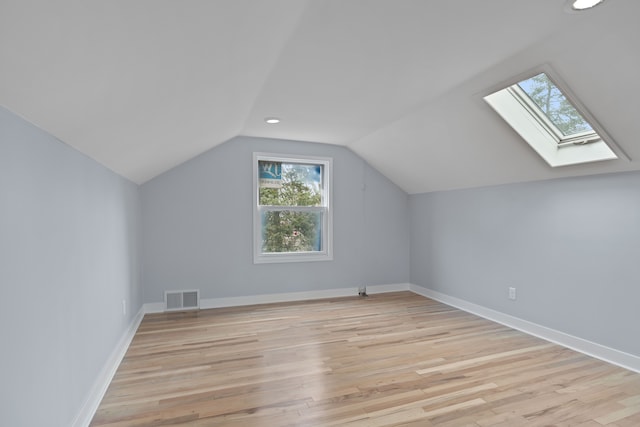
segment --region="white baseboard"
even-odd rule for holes
[[[275,303],[282,302],[287,302],[339,297],[352,296],[357,296],[358,292],[357,288],[341,288],[337,289],[284,293],[233,297],[211,298],[202,298],[200,301],[200,309],[204,309],[229,307]],[[145,313],[159,313],[164,312],[164,303],[148,303],[144,305]]]
[[[156,302],[158,303],[147,303],[143,304],[143,308],[142,308],[145,314],[154,313],[160,313],[164,311],[164,303],[160,302]]]
[[[357,296],[358,292],[357,288],[342,288],[336,289],[309,291],[285,293],[268,294],[249,296],[202,299],[200,307],[203,309],[264,304],[310,300],[351,296]]]
[[[144,308],[143,306],[132,320],[128,328],[119,341],[96,379],[88,396],[80,411],[73,422],[71,427],[88,427],[118,368],[144,316]]]
[[[368,294],[376,294],[393,292],[406,291],[410,290],[410,283],[400,283],[398,284],[372,285],[367,285],[366,288]]]
[[[640,373],[640,357],[614,349],[580,338],[549,328],[509,315],[454,297],[420,286],[411,284],[409,289],[415,293],[504,325],[557,344],[626,369]]]
[[[358,295],[358,287],[349,287],[324,290],[269,294],[247,296],[214,298],[204,298],[200,300],[200,309],[241,306],[284,302],[288,302],[341,297],[354,296]],[[367,293],[371,294],[380,293],[402,291],[408,291],[411,286],[407,283],[403,284],[367,285]],[[144,305],[145,313],[159,313],[164,311],[164,307],[163,303],[148,303]]]

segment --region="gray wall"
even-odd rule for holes
[[[411,282],[431,289],[588,340],[640,356],[640,341],[638,337],[640,319],[640,173],[627,173],[557,180],[410,196],[411,264]],[[517,301],[506,299],[509,285],[517,288]]]
[[[348,149],[332,145],[243,137],[237,137],[157,177],[141,186],[143,238],[144,302],[161,302],[165,290],[199,288],[202,299],[319,290],[391,283],[407,283],[409,276],[408,196]],[[333,158],[334,261],[254,265],[252,255],[252,155],[254,151],[285,154],[312,155]]]
[[[0,355],[0,425],[69,427],[79,412],[100,372],[141,305],[138,266],[138,238],[139,204],[138,187],[113,173],[4,109],[0,107],[0,287],[1,291],[0,328],[2,347]],[[129,303],[129,314],[125,317],[121,311],[123,298]]]

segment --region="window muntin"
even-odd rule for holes
[[[331,159],[310,157],[292,157],[255,153],[254,158],[254,263],[331,260],[331,234],[330,187]]]
[[[569,95],[566,88],[562,88],[545,71],[526,78],[484,97],[485,101],[552,167],[563,166],[605,160],[617,159],[619,157],[604,140],[602,128],[596,124],[591,116],[588,117],[576,102],[574,97]],[[549,105],[547,109],[547,97],[555,99],[549,99]],[[544,110],[549,111],[549,115],[545,114]],[[606,140],[611,143],[609,136]]]

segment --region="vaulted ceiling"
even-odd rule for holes
[[[7,0],[0,0],[0,104],[123,176],[141,183],[235,136],[244,135],[337,144],[349,147],[406,191],[413,193],[640,169],[640,24],[639,0],[607,0],[602,5],[582,13],[567,13],[565,0]],[[552,169],[481,99],[490,90],[539,65],[548,65],[560,76],[630,158]],[[263,120],[270,115],[283,119],[279,125],[268,125]]]

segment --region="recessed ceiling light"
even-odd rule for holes
[[[572,8],[575,10],[582,10],[589,9],[598,5],[599,4],[603,3],[604,0],[574,0],[572,3]]]
[[[281,120],[279,118],[273,117],[268,117],[263,120],[268,124],[275,124],[280,123]]]

